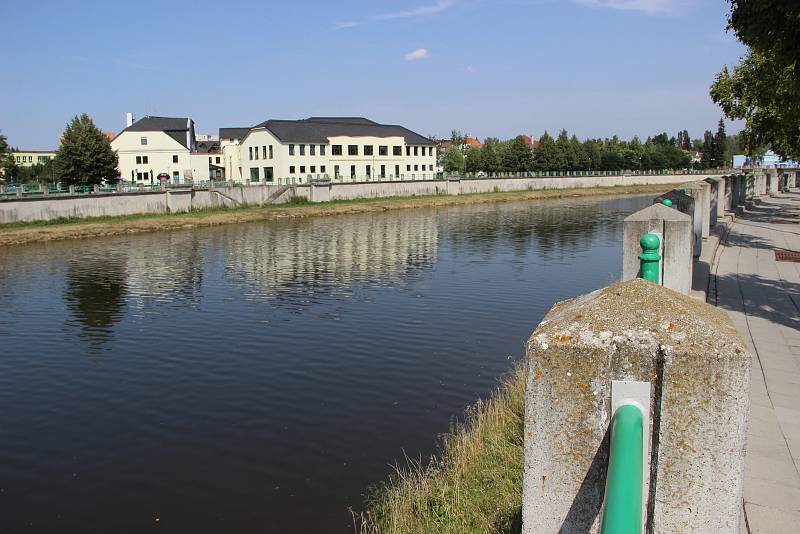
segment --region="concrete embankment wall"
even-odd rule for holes
[[[334,200],[343,200],[448,194],[453,195],[492,192],[620,186],[676,183],[698,179],[698,175],[656,175],[652,176],[599,176],[577,177],[491,178],[448,180],[337,183],[293,186],[270,185],[216,188],[211,190],[177,190],[72,196],[22,198],[0,201],[0,224],[19,221],[41,221],[62,218],[79,218],[141,214],[156,214],[218,208],[255,206],[288,202],[295,197],[303,197],[315,202]]]

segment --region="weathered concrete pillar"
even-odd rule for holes
[[[692,226],[694,231],[693,246],[693,253],[694,257],[699,257],[702,251],[702,220],[700,217],[699,209],[695,198],[688,194],[687,190],[683,188],[677,188],[666,193],[656,198],[655,202],[660,204],[665,198],[670,200],[673,204],[673,208],[692,217]]]
[[[119,193],[123,192],[123,183],[120,181],[119,180],[116,184],[116,191]]]
[[[331,187],[329,182],[315,182],[310,183],[310,189],[309,193],[311,202],[329,202],[331,199]]]
[[[22,184],[20,184],[16,186],[15,194],[16,192],[16,197],[20,198],[23,197],[24,191],[24,185]]]
[[[523,534],[559,533],[572,534],[596,533],[603,502],[608,456],[611,381],[618,380],[651,382],[649,442],[650,463],[644,490],[648,520],[654,533],[701,532],[739,534],[741,513],[751,358],[725,311],[639,279],[617,284],[554,306],[529,339],[526,350],[526,387],[524,435]]]
[[[661,285],[687,295],[691,288],[693,265],[693,240],[694,236],[692,220],[690,216],[675,209],[659,204],[655,204],[630,215],[623,220],[623,258],[622,281],[638,278],[640,264],[639,255],[641,251],[639,241],[645,233],[655,233],[661,240],[659,253],[662,257],[660,269]]]
[[[177,213],[188,212],[192,210],[192,203],[193,191],[190,189],[172,189],[164,192],[167,211],[171,213]]]
[[[777,169],[767,169],[768,183],[768,188],[767,195],[774,195],[778,193],[779,187],[779,175]]]
[[[97,184],[96,183],[93,187],[93,192],[96,194],[100,192],[100,186]]]
[[[724,217],[725,203],[725,182],[724,177],[719,176],[707,177],[706,180],[711,186],[710,194],[711,216],[711,224],[712,228],[715,227],[719,220]]]
[[[710,234],[710,186],[706,181],[702,180],[701,181],[691,182],[685,184],[681,186],[694,200],[694,213],[695,223],[699,228],[701,238],[707,238]],[[702,241],[699,246],[702,247]],[[699,256],[698,252],[695,256]]]
[[[452,176],[447,178],[447,195],[461,195],[461,177],[457,176]]]
[[[70,195],[75,195],[76,191],[75,185],[69,185],[68,190]]]
[[[42,196],[47,197],[49,196],[49,189],[46,185],[42,184],[39,184],[39,190],[42,194]]]
[[[733,175],[722,176],[725,182],[724,200],[723,207],[725,211],[732,211],[734,207],[735,179]]]

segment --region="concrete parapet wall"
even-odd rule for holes
[[[62,218],[79,218],[109,216],[117,216],[146,213],[158,214],[167,212],[168,203],[164,192],[146,192],[144,193],[106,194],[70,197],[26,198],[18,198],[0,202],[0,224],[21,221],[33,221],[52,220]]]
[[[650,467],[645,492],[649,520],[655,533],[694,532],[739,533],[744,473],[744,456],[751,358],[725,312],[684,295],[640,280],[633,279],[554,306],[529,339],[526,351],[527,378],[525,408],[523,506],[523,533],[597,533],[603,500],[608,456],[608,430],[611,417],[610,394],[611,380],[651,381]]]

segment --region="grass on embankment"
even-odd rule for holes
[[[44,221],[7,223],[0,225],[0,246],[33,242],[127,234],[152,231],[181,229],[224,224],[304,217],[373,212],[420,207],[430,207],[495,202],[607,195],[637,194],[662,192],[671,188],[669,184],[656,185],[622,186],[570,189],[554,189],[483,193],[454,196],[440,195],[349,200],[320,203],[294,202],[253,207],[199,210],[187,213],[149,214],[98,217],[81,219],[59,219]]]
[[[356,517],[357,528],[364,534],[383,533],[435,533],[440,534],[503,533],[520,532],[521,526],[523,460],[524,400],[525,376],[521,365],[487,402],[479,402],[467,410],[466,422],[454,426],[442,439],[440,454],[426,467],[416,463],[398,469],[388,482],[372,491],[366,502],[366,509]]]

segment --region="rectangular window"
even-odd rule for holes
[[[216,157],[215,160],[216,164],[220,164],[221,160],[220,162],[220,157]]]
[[[136,174],[137,178],[137,181],[142,181],[143,179],[142,173],[141,172],[137,172]]]
[[[310,173],[312,173],[312,174],[316,172],[316,166],[312,166],[314,165],[310,166]],[[313,147],[315,145],[309,145]]]
[[[257,160],[259,159],[259,151],[257,146],[255,147],[254,148],[254,159]]]
[[[304,154],[305,156],[305,146],[304,144],[300,144],[299,147],[299,155],[303,156]]]
[[[273,182],[274,178],[273,167],[264,167],[264,181],[267,182]]]
[[[386,167],[385,165],[381,165],[380,170],[380,177],[384,178],[386,175]]]
[[[178,155],[173,155],[172,158],[172,162],[174,163],[178,163]]]
[[[407,172],[410,172],[411,170],[411,165],[407,165]]]
[[[342,154],[342,145],[332,145],[332,155],[335,156],[341,156]]]
[[[142,163],[144,164],[148,164],[148,156],[142,156]]]
[[[290,166],[289,169],[289,173],[291,174],[295,174],[295,166]]]
[[[326,152],[326,148],[325,145],[320,145],[320,152],[319,152],[321,156],[324,156]]]
[[[273,145],[269,145],[269,159],[273,159]]]
[[[267,159],[267,148],[266,146],[262,146],[262,159]]]
[[[371,167],[370,165],[366,165],[366,176],[369,177],[371,176]]]
[[[418,156],[418,147],[416,146],[413,147],[414,156]]]
[[[429,171],[433,171],[433,165],[431,165],[433,164],[429,165]]]
[[[147,137],[141,137],[140,140],[140,144],[143,145],[147,145],[148,143]]]
[[[372,156],[373,154],[373,146],[371,145],[365,145],[364,148],[364,155],[368,156]]]
[[[410,156],[411,147],[409,146],[404,147],[406,148],[406,156]]]
[[[379,146],[379,156],[388,156],[388,146]]]
[[[418,171],[418,165],[414,165],[414,171]]]
[[[209,160],[209,164],[212,164],[213,162],[212,157],[209,157],[208,160]]]
[[[312,144],[310,145],[309,146],[309,155],[314,156],[315,154],[316,149],[316,145]]]
[[[400,146],[393,146],[393,155],[396,156],[402,156],[402,147]]]
[[[306,172],[306,167],[304,166],[300,166],[300,173],[303,174]]]
[[[337,177],[340,175],[340,167],[339,165],[335,165],[334,168],[334,176]]]
[[[259,169],[257,168],[251,168],[250,171],[250,180],[255,182],[259,181]]]
[[[433,156],[433,147],[429,147],[429,156]]]
[[[142,159],[141,156],[136,156],[136,164],[140,164],[142,163]]]
[[[289,144],[289,148],[288,148],[290,157],[291,156],[293,156],[295,152],[295,145],[293,144]]]
[[[173,171],[173,180],[177,181],[179,178],[179,171]]]
[[[348,155],[353,156],[357,156],[358,154],[358,145],[348,145]]]
[[[253,147],[248,147],[248,159],[251,160],[253,159],[253,153],[252,155]]]
[[[326,171],[326,167],[327,166],[324,165],[320,166],[320,171],[321,173],[325,173]]]
[[[400,176],[400,167],[399,165],[395,165],[395,176]]]
[[[356,167],[355,165],[351,165],[350,172],[351,178],[355,178],[356,174]]]

